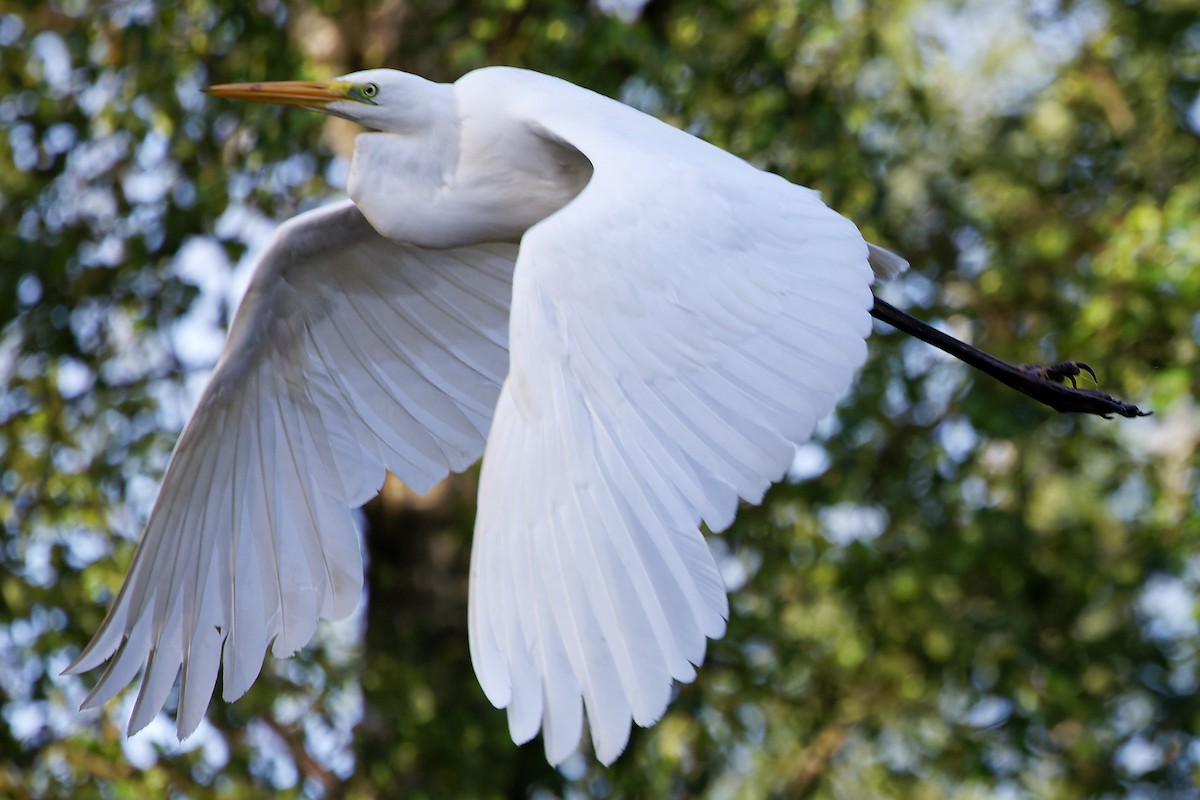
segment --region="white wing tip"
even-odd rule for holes
[[[622,735],[611,737],[593,737],[594,750],[597,758],[604,767],[611,766],[624,751],[628,744],[630,733],[630,727],[626,726]]]
[[[115,696],[116,692],[108,693],[104,691],[104,686],[103,682],[98,682],[85,697],[79,708],[80,711],[90,711],[101,707]]]
[[[76,657],[60,674],[65,675],[79,675],[97,668],[112,657],[122,645],[124,641],[125,636],[112,637],[109,632],[117,629],[115,625],[106,620],[91,640],[80,652]],[[116,614],[115,608],[110,617]]]
[[[90,671],[103,662],[111,655],[111,652],[101,655],[92,651],[90,646],[84,648],[70,664],[59,673],[60,676],[79,675]]]
[[[512,701],[512,687],[507,675],[495,675],[489,674],[485,675],[477,671],[480,685],[487,699],[495,708],[500,709],[508,707]]]
[[[886,281],[894,279],[909,268],[909,262],[899,255],[879,246],[868,243],[868,260],[877,281]]]
[[[129,723],[126,729],[126,736],[131,737],[142,731],[153,720],[156,715],[152,714],[143,720],[138,720],[136,716],[131,716]]]
[[[510,737],[516,745],[526,744],[536,736],[542,725],[541,715],[535,716],[522,714],[516,703],[507,707],[507,715]],[[553,763],[548,751],[547,758]]]

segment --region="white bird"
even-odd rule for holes
[[[631,723],[652,726],[667,706],[673,680],[691,681],[709,639],[722,636],[728,612],[725,589],[699,523],[719,532],[732,522],[740,498],[756,504],[847,386],[866,353],[873,272],[895,274],[906,262],[866,243],[854,224],[823,205],[819,196],[627,106],[553,77],[512,68],[486,68],[446,85],[388,69],[359,72],[330,81],[213,86],[211,95],[296,105],[353,120],[374,131],[357,136],[346,200],[299,216],[281,226],[260,257],[213,374],[176,447],[128,576],[101,629],[68,670],[76,674],[110,662],[83,706],[102,705],[143,672],[129,732],[140,730],[160,711],[181,670],[176,732],[183,739],[201,722],[222,667],[225,700],[234,701],[255,681],[267,652],[286,657],[310,641],[319,618],[343,618],[359,603],[363,569],[351,513],[377,492],[388,469],[419,493],[484,456],[470,574],[469,626],[472,663],[489,701],[507,711],[512,739],[521,744],[542,731],[547,759],[557,765],[577,748],[586,716],[597,758],[610,764],[627,744]]]

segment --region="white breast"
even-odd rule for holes
[[[592,166],[578,151],[545,137],[498,109],[481,108],[473,102],[454,130],[432,131],[420,136],[380,133],[361,134],[357,139],[348,186],[349,194],[376,230],[388,238],[434,249],[491,241],[518,242],[527,229],[564,206],[580,192],[590,178]]]

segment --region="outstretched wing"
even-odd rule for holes
[[[854,225],[823,205],[817,196],[621,104],[545,76],[492,69],[459,80],[460,91],[497,94],[538,136],[581,152],[595,167],[591,181],[574,200],[525,234],[516,266],[510,333],[511,361],[485,455],[471,568],[470,628],[473,663],[489,700],[508,710],[511,733],[520,742],[543,730],[548,760],[558,764],[577,746],[585,710],[598,758],[609,764],[627,743],[631,721],[650,726],[664,712],[673,679],[691,681],[709,638],[722,635],[728,610],[724,586],[698,525],[723,530],[733,519],[739,497],[756,503],[792,460],[794,448],[832,408],[865,356],[872,300],[867,246]]]
[[[84,707],[108,701],[143,670],[129,732],[141,729],[159,710],[183,667],[177,725],[181,738],[196,729],[208,705],[222,662],[226,701],[242,695],[258,675],[269,643],[276,655],[287,656],[310,640],[319,617],[340,618],[353,611],[360,597],[363,568],[350,512],[378,491],[387,468],[419,492],[480,456],[507,364],[507,325],[515,245],[497,244],[433,251],[384,239],[348,201],[298,216],[281,227],[263,254],[230,331],[224,352],[174,451],[131,570],[103,626],[68,671],[85,672],[112,658]]]

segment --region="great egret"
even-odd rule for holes
[[[388,69],[357,72],[332,81],[223,85],[208,90],[219,97],[296,105],[356,121],[375,131],[357,136],[346,201],[301,215],[281,226],[259,260],[215,371],[177,445],[126,581],[102,626],[68,671],[83,672],[112,659],[84,705],[104,704],[143,671],[129,732],[143,728],[161,709],[182,668],[176,732],[186,738],[201,721],[223,664],[225,700],[239,698],[259,675],[267,647],[284,657],[310,641],[319,617],[344,617],[358,604],[363,570],[350,512],[376,493],[388,469],[419,492],[484,455],[470,577],[470,653],[488,700],[507,710],[512,739],[524,743],[542,729],[547,759],[557,765],[578,746],[585,711],[597,757],[610,764],[625,747],[632,722],[649,727],[664,713],[673,680],[691,681],[709,639],[722,636],[728,611],[724,587],[698,526],[725,529],[741,498],[757,503],[845,388],[867,352],[872,275],[903,270],[904,260],[866,243],[854,225],[825,206],[817,195],[625,105],[549,76],[511,68],[486,68],[447,85]]]

